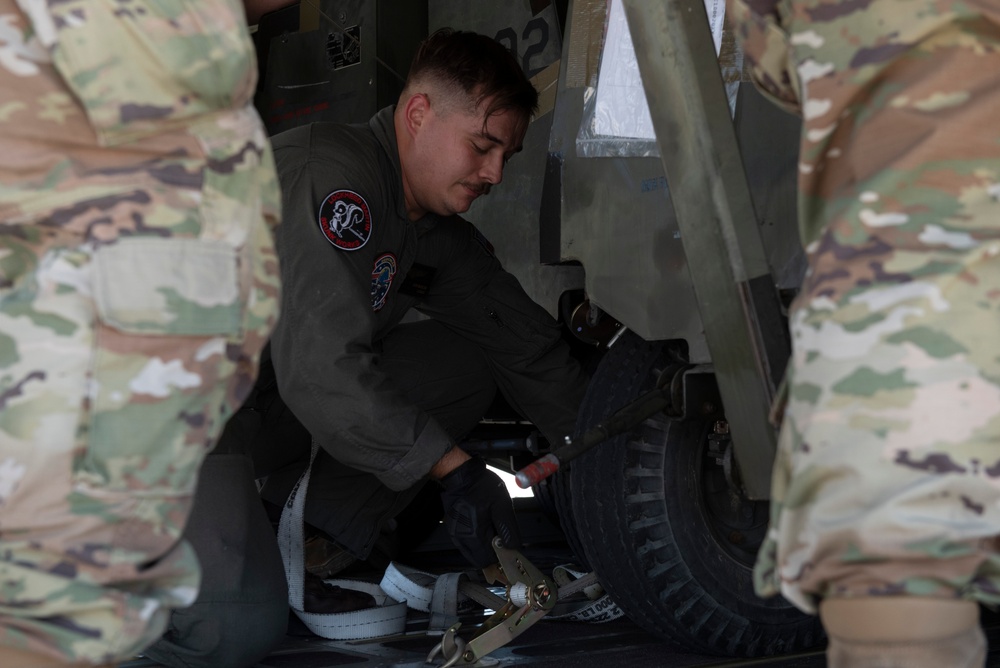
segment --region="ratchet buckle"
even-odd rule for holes
[[[547,577],[518,551],[505,548],[499,538],[494,538],[493,546],[498,558],[498,564],[483,569],[488,581],[507,585],[506,603],[479,626],[469,640],[465,641],[456,634],[462,623],[457,622],[446,630],[441,640],[428,655],[426,662],[431,663],[439,652],[446,661],[440,668],[472,664],[493,651],[507,644],[543,617],[557,604],[557,587],[553,580]]]

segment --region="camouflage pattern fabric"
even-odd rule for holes
[[[810,0],[730,0],[730,10],[759,88],[803,117],[799,179],[801,232],[810,267],[791,314],[793,355],[786,380],[788,393],[774,471],[771,528],[756,565],[756,586],[762,595],[781,593],[804,611],[815,611],[819,598],[833,596],[915,595],[1000,602],[1000,567],[996,539],[1000,531],[1000,5],[994,0],[864,0],[857,2]]]
[[[277,317],[278,269],[270,232],[279,219],[280,196],[266,133],[251,105],[257,70],[241,3],[224,0],[134,0],[128,1],[0,0],[0,644],[67,660],[93,663],[130,657],[160,637],[172,608],[193,602],[200,578],[193,552],[181,539],[201,461],[226,421],[252,387],[260,351]]]

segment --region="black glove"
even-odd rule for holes
[[[473,457],[439,480],[442,487],[441,498],[444,511],[444,522],[453,541],[463,556],[478,569],[498,562],[492,546],[493,537],[498,535],[506,548],[520,548],[520,541],[511,499],[502,480],[494,472],[489,471],[481,458]]]

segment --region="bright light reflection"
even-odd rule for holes
[[[512,498],[517,497],[533,497],[533,491],[530,489],[521,489],[516,483],[514,475],[505,471],[489,466],[488,468],[498,474],[502,479],[507,487],[509,493]]]

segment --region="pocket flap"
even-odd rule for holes
[[[227,243],[184,238],[166,239],[143,237],[119,239],[116,243],[97,249],[94,258],[94,296],[100,318],[113,327],[131,333],[185,335],[237,335],[241,329],[243,304],[240,297],[237,250]]]

